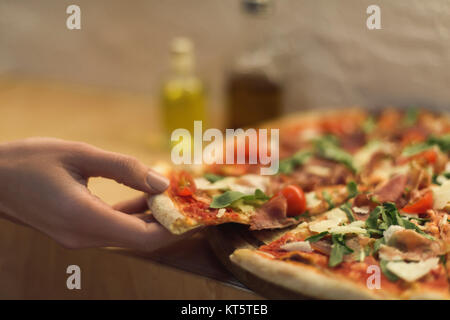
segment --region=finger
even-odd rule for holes
[[[99,176],[112,179],[118,182],[138,190],[149,193],[159,193],[165,191],[169,185],[169,179],[152,170],[133,157],[106,151],[90,146],[83,146],[82,151],[75,154],[75,161],[77,161],[77,168],[80,168],[85,176]]]
[[[74,202],[77,208],[70,208],[72,217],[76,212],[76,223],[71,223],[70,230],[60,230],[60,238],[67,241],[65,242],[66,246],[78,248],[105,246],[114,246],[146,251],[150,251],[173,242],[177,237],[173,235],[157,223],[148,223],[137,217],[115,210],[97,198],[86,192],[80,192]],[[71,231],[72,238],[68,234],[64,239],[64,232]],[[73,233],[75,225],[78,231]],[[70,243],[72,240],[74,244]]]
[[[88,232],[87,237],[95,240],[96,246],[114,246],[133,249],[143,251],[152,251],[169,245],[186,237],[190,236],[198,230],[193,230],[182,235],[175,235],[170,232],[164,227],[155,221],[151,214],[139,215],[130,215],[113,209],[98,199],[92,197],[90,202],[86,204],[86,218],[89,222],[88,226],[83,229]],[[147,221],[154,221],[149,223]]]
[[[131,214],[131,215],[140,219],[146,222],[147,223],[153,223],[157,222],[153,215],[150,213],[139,213],[135,214]]]
[[[145,195],[143,195],[136,198],[128,200],[115,204],[113,207],[115,210],[130,214],[136,213],[140,213],[144,212],[148,210],[148,204],[147,199],[149,198]]]
[[[148,252],[152,251],[168,246],[181,240],[192,236],[194,234],[200,230],[200,228],[194,229],[184,233],[181,235],[175,235],[170,232],[164,227],[160,224],[156,222],[152,223],[147,223],[147,231],[144,237],[145,237],[144,246],[136,249],[139,250],[148,251]]]

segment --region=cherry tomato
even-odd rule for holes
[[[433,164],[436,162],[438,155],[435,149],[429,149],[410,157],[402,157],[398,158],[398,163],[400,164],[404,164],[414,159],[420,160],[421,159],[425,160],[428,164]]]
[[[301,214],[306,211],[306,201],[305,196],[303,190],[299,186],[293,185],[289,185],[284,188],[280,192],[287,200],[287,216],[296,216]]]
[[[419,156],[425,158],[428,163],[433,164],[436,162],[437,158],[437,153],[435,150],[431,149],[429,150],[427,150],[419,154]]]
[[[395,127],[396,129],[397,125],[401,119],[401,113],[396,110],[390,109],[383,111],[378,120],[377,126],[380,131],[386,131],[391,132]]]
[[[190,174],[184,171],[182,171],[179,175],[178,180],[176,184],[176,193],[180,196],[190,196],[194,194],[196,190],[196,187],[194,182],[193,179]]]
[[[409,130],[403,135],[402,140],[402,145],[405,146],[414,143],[416,143],[424,141],[426,139],[426,135],[422,132],[418,130],[410,129],[412,130]]]
[[[403,207],[402,211],[408,213],[425,213],[427,210],[432,208],[433,204],[433,194],[431,191],[427,191],[421,198],[415,202],[411,204],[409,204],[404,207]]]

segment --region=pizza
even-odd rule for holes
[[[448,116],[419,109],[400,110],[389,108],[373,114],[358,108],[344,110],[304,113],[262,126],[280,128],[279,148],[280,162],[277,175],[263,176],[258,174],[259,165],[210,165],[194,170],[167,170],[171,183],[166,193],[150,197],[149,206],[156,219],[174,233],[179,234],[198,227],[230,223],[248,224],[250,230],[277,230],[275,237],[267,237],[264,245],[254,249],[237,249],[230,257],[232,262],[258,277],[293,291],[316,298],[347,299],[375,298],[386,299],[450,299],[449,282],[450,264],[445,263],[450,255],[450,123]]]

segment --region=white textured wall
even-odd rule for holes
[[[197,47],[199,72],[208,81],[212,104],[217,107],[221,105],[224,70],[235,52],[243,47],[245,39],[252,36],[256,30],[244,30],[237,0],[71,0],[0,0],[0,74],[20,74],[143,91],[155,92],[165,71],[169,38],[179,35],[187,35],[193,39]],[[441,108],[450,107],[450,0],[381,0],[377,1],[355,0],[276,0],[276,5],[273,19],[272,42],[283,49],[284,53],[279,60],[287,84],[286,101],[289,111],[303,107],[346,105],[359,104],[373,106],[384,104],[406,105],[417,104]],[[70,31],[65,28],[65,8],[70,4],[79,4],[82,10],[82,31]],[[368,31],[365,25],[366,16],[365,11],[369,4],[379,4],[382,10],[382,30]]]

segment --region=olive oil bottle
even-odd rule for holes
[[[162,115],[166,136],[169,142],[171,134],[175,129],[182,128],[189,130],[193,137],[193,131],[194,121],[199,120],[203,122],[203,128],[207,128],[207,116],[205,102],[205,90],[202,81],[195,75],[194,56],[194,48],[192,42],[186,38],[175,38],[171,44],[171,73],[163,85],[161,94],[162,104]]]

